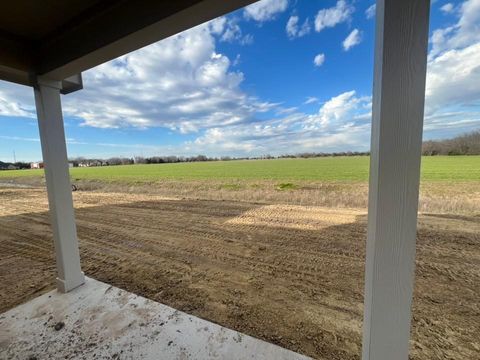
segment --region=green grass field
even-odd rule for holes
[[[112,166],[107,167],[75,168],[71,169],[71,175],[74,180],[88,180],[134,182],[152,182],[163,179],[174,180],[206,180],[211,179],[224,180],[296,180],[319,181],[364,181],[368,180],[369,162],[369,157],[325,157],[327,158],[259,160],[229,161],[165,164]],[[480,181],[480,156],[439,156],[435,157],[422,157],[422,181]],[[20,170],[16,171],[0,171],[0,179],[33,176],[43,176],[43,170]]]

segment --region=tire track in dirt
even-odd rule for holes
[[[207,319],[314,357],[329,359],[358,359],[360,353],[366,225],[365,211],[352,209],[339,210],[289,205],[262,205],[243,202],[170,199],[138,194],[100,193],[77,191],[74,195],[83,269],[88,275]],[[480,243],[476,229],[480,220],[474,217],[452,218],[427,215],[420,217],[411,359],[430,359],[442,354],[454,359],[474,358],[477,352],[480,318],[478,306],[480,273]],[[44,192],[37,189],[0,189],[0,199],[4,205],[0,206],[0,245],[4,250],[0,259],[0,279],[7,284],[18,284],[17,288],[0,290],[0,305],[4,308],[14,306],[16,297],[24,300],[53,285],[54,272],[51,236]],[[24,266],[31,262],[35,263],[35,270]],[[466,231],[458,231],[460,224]]]

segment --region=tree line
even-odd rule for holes
[[[187,156],[157,156],[145,157],[141,156],[131,157],[114,157],[107,159],[76,157],[68,161],[74,166],[106,166],[117,165],[140,164],[153,164],[170,163],[193,162],[216,161],[245,160],[288,158],[307,158],[345,156],[369,156],[371,152],[357,152],[348,151],[344,152],[305,152],[293,154],[286,154],[275,156],[269,154],[255,157],[233,157],[229,156],[213,157],[209,157],[205,155]],[[445,155],[480,155],[480,130],[476,130],[450,139],[424,141],[422,145],[422,155],[426,156]],[[0,170],[26,169],[30,167],[30,163],[24,162],[9,163],[0,161]]]
[[[179,156],[165,156],[143,157],[134,157],[134,163],[150,164],[167,163],[190,162],[215,161],[245,160],[273,159],[280,158],[308,158],[315,157],[338,156],[358,156],[369,155],[369,152],[346,152],[324,153],[305,152],[292,155],[288,154],[276,156],[270,155],[269,154],[265,155],[250,157],[235,157],[229,156],[213,157],[209,157],[205,155],[198,155],[189,157]]]
[[[215,157],[209,157],[205,155],[187,156],[162,156],[121,158],[112,158],[105,160],[94,160],[92,161],[103,162],[107,165],[142,164],[154,164],[169,163],[192,162],[215,161],[244,160],[270,159],[283,158],[312,158],[325,157],[348,156],[369,156],[371,152],[346,151],[344,152],[306,152],[291,154],[284,154],[276,156],[267,154],[266,155],[250,157],[233,157],[229,156]],[[422,145],[422,155],[426,156],[445,155],[453,156],[456,155],[480,155],[480,130],[476,130],[450,139],[424,141]]]
[[[480,130],[476,130],[453,138],[451,139],[423,141],[422,154],[427,156],[444,155],[480,155]]]
[[[0,161],[0,170],[12,170],[25,169],[29,169],[30,167],[30,163],[24,162],[20,162],[22,161],[12,163],[4,162]]]

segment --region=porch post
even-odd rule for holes
[[[377,0],[372,128],[369,194],[368,232],[366,258],[365,304],[363,330],[363,360],[408,360],[416,239],[416,231],[424,108],[429,12],[429,0]]]
[[[80,267],[80,259],[77,239],[68,163],[60,94],[61,82],[53,81],[39,77],[34,90],[40,137],[45,169],[45,173],[54,243],[55,247],[58,277],[57,278],[57,289],[62,292],[67,292],[83,284],[85,280]]]

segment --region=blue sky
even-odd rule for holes
[[[84,90],[62,97],[69,157],[97,157],[170,155],[249,156],[320,151],[369,150],[374,39],[374,1],[264,0],[85,72]],[[432,1],[424,134],[425,139],[450,137],[480,127],[480,0],[452,1]],[[41,159],[41,153],[32,92],[29,88],[0,81],[0,161],[12,161],[14,150],[17,160],[31,161]]]

